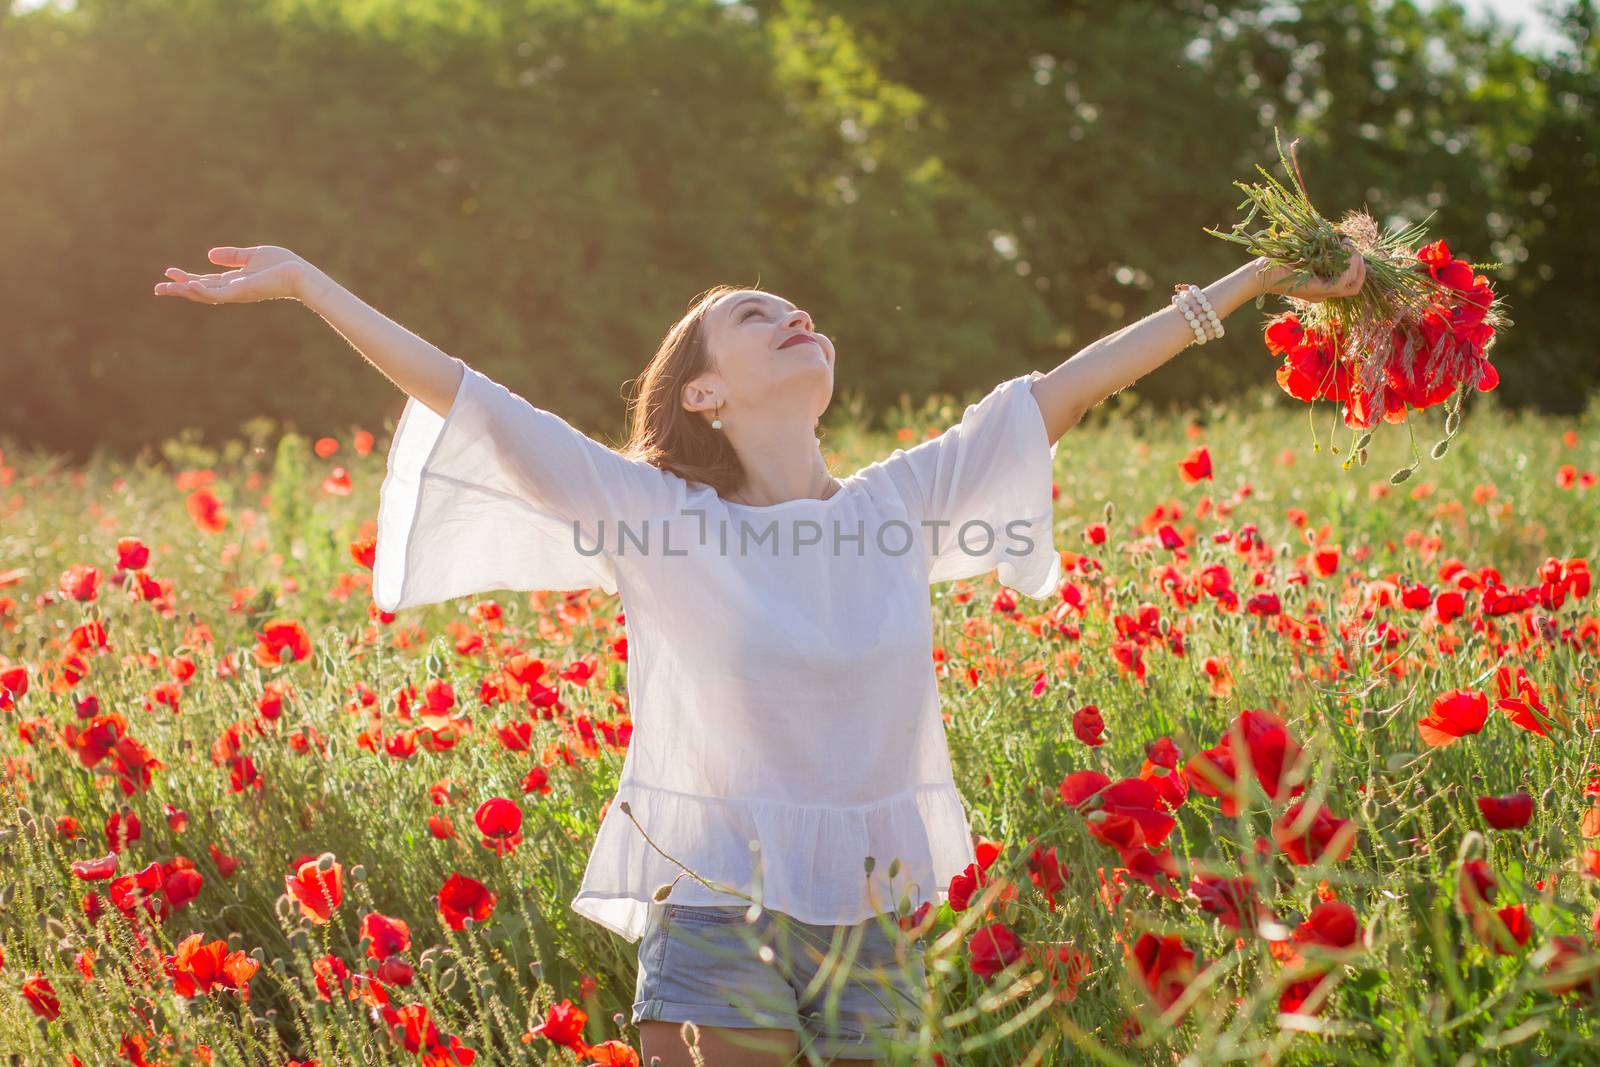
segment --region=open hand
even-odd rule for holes
[[[1265,280],[1265,291],[1316,304],[1331,297],[1350,297],[1358,293],[1364,283],[1366,270],[1364,259],[1348,237],[1341,242],[1353,252],[1348,266],[1338,278],[1331,280],[1315,277],[1289,289],[1295,274],[1290,268],[1276,264],[1269,265]]]
[[[204,303],[246,303],[273,299],[298,298],[310,265],[296,254],[285,248],[269,245],[243,248],[225,246],[209,249],[208,258],[214,264],[235,268],[221,273],[195,274],[170,266],[165,272],[170,281],[155,284],[154,294],[177,296]]]

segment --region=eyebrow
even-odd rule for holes
[[[734,314],[742,305],[753,301],[760,302],[769,299],[765,297],[751,295],[744,297],[739,300],[729,309],[728,316],[731,321]],[[796,305],[784,301],[792,311]]]

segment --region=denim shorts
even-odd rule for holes
[[[885,931],[876,918],[854,926],[810,925],[773,912],[760,911],[754,923],[747,921],[748,908],[652,903],[639,947],[638,977],[631,1021],[692,1022],[706,1027],[775,1028],[799,1031],[802,1046],[824,1057],[875,1059],[886,1056],[885,1038],[912,1038],[920,1022],[925,973],[922,944]]]

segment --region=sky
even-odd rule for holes
[[[1548,6],[1548,0],[1457,0],[1475,19],[1489,15],[1501,22],[1514,26],[1518,43],[1524,48],[1535,51],[1543,51],[1554,45],[1561,44],[1563,40],[1544,11]]]

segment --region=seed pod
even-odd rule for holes
[[[1372,432],[1368,431],[1359,438],[1354,446],[1354,450],[1358,452],[1366,449],[1370,444],[1373,436]]]
[[[1450,439],[1446,438],[1437,442],[1431,451],[1432,458],[1436,460],[1441,459],[1446,453],[1449,447]]]
[[[1367,464],[1368,458],[1368,454],[1367,449],[1363,448],[1357,451],[1356,455],[1359,465],[1363,467]]]
[[[1391,484],[1399,484],[1407,480],[1412,475],[1414,468],[1409,467],[1400,469],[1393,474],[1390,479]]]
[[[1447,415],[1444,426],[1446,434],[1454,435],[1458,428],[1460,423],[1460,416],[1458,412],[1452,411]]]

